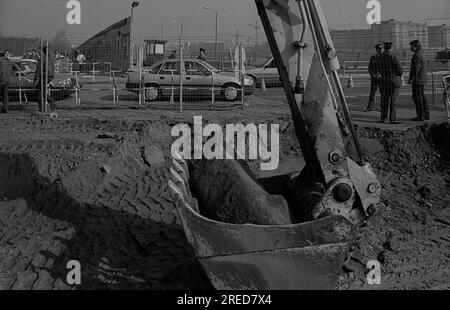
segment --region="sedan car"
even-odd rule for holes
[[[266,64],[261,67],[247,69],[246,74],[252,77],[257,87],[261,87],[263,78],[267,87],[278,87],[282,85],[277,67],[274,58],[271,58]]]
[[[181,76],[183,88],[183,96],[190,98],[201,98],[211,96],[212,92],[212,85],[216,89],[225,100],[230,102],[238,100],[241,96],[241,82],[234,72],[224,72],[217,69],[208,63],[204,61],[196,59],[185,59],[181,62],[179,59],[168,59],[143,70],[143,82],[145,98],[146,101],[157,101],[164,97],[179,94],[180,86],[180,64],[182,63],[182,72]],[[138,72],[129,72],[126,86],[127,90],[138,93],[140,85]],[[254,91],[255,86],[252,78],[245,76],[244,81],[244,91],[245,95],[252,95]]]
[[[38,99],[38,90],[33,81],[37,66],[38,61],[32,59],[10,58],[11,67],[12,67],[11,79],[9,85],[9,96],[12,100],[16,100],[20,96],[19,92],[21,91],[22,95],[26,95],[27,99],[33,101]],[[57,78],[53,79],[50,83],[49,82],[52,96],[56,100],[61,100],[70,96],[74,91],[75,80],[73,78],[67,77]]]

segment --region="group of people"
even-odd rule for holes
[[[378,44],[374,47],[378,53],[370,58],[369,67],[369,72],[371,79],[371,85],[369,103],[366,111],[373,111],[375,106],[375,98],[378,88],[381,94],[381,122],[385,123],[389,121],[392,124],[399,124],[397,117],[397,104],[400,90],[403,85],[403,75],[404,73],[402,65],[398,58],[392,53],[393,49],[393,45],[390,41],[383,44]],[[412,95],[416,110],[417,115],[412,121],[423,121],[430,120],[430,116],[427,99],[425,95],[425,87],[427,83],[427,62],[425,57],[422,52],[422,47],[419,40],[415,40],[410,43],[411,50],[414,54],[411,63],[411,68],[408,82],[412,87]]]
[[[33,81],[33,82],[36,87],[38,95],[39,111],[43,113],[43,100],[47,92],[47,102],[49,103],[51,110],[54,110],[54,106],[55,102],[50,93],[45,91],[47,87],[46,83],[49,83],[53,80],[55,71],[54,62],[50,57],[47,64],[47,54],[48,52],[47,47],[43,47],[41,51]],[[8,113],[9,101],[9,86],[11,79],[12,65],[5,51],[0,51],[0,93],[3,97],[3,106],[2,113]]]
[[[202,48],[200,48],[199,54],[197,58],[198,59],[204,61],[208,60],[207,59],[206,54],[206,49]],[[169,59],[176,59],[177,55],[177,50],[172,50],[168,58]]]

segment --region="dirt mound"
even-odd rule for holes
[[[387,206],[375,214],[361,231],[360,237],[351,249],[358,255],[363,264],[371,260],[378,260],[382,265],[382,282],[381,289],[450,289],[450,252],[448,247],[450,240],[450,172],[450,128],[449,123],[419,127],[405,132],[393,132],[374,129],[360,129],[359,133],[363,138],[365,148],[374,152],[367,152],[367,156],[374,167],[383,186],[382,201]],[[352,272],[344,276],[339,286],[342,289],[352,289],[369,288],[362,272]]]

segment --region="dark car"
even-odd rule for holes
[[[10,58],[12,70],[11,79],[9,85],[9,96],[11,100],[17,100],[20,96],[20,91],[24,99],[25,95],[27,99],[34,101],[38,99],[38,90],[33,81],[37,66],[38,61],[32,59]],[[76,82],[74,78],[68,77],[67,76],[62,78],[54,78],[50,83],[49,82],[52,96],[56,100],[63,100],[70,96],[74,93],[74,87]]]

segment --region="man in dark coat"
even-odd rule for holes
[[[176,50],[172,50],[168,58],[169,59],[176,59],[177,53],[177,51]]]
[[[49,83],[53,80],[54,76],[54,63],[52,58],[49,54],[48,59],[48,64],[47,61],[47,48],[44,46],[42,49],[41,57],[40,57],[34,78],[34,82],[38,90],[39,111],[44,113],[43,108],[42,98],[46,103],[46,100],[50,105],[51,110],[54,110],[55,106],[55,102],[50,92],[45,91]],[[47,100],[44,98],[46,93],[47,93]],[[42,75],[42,81],[41,78],[41,73]]]
[[[381,85],[380,89],[381,93],[381,122],[385,123],[389,117],[390,124],[398,124],[396,112],[397,108],[397,102],[402,84],[403,68],[400,61],[398,59],[392,52],[392,43],[387,41],[384,45],[385,52],[381,55],[379,59],[381,79]]]
[[[413,98],[415,104],[417,116],[413,121],[421,121],[430,120],[430,117],[428,103],[425,94],[425,87],[427,83],[427,62],[425,57],[422,52],[421,44],[419,40],[415,40],[410,42],[411,50],[414,54],[411,63],[411,68],[409,82],[412,86],[412,90]]]
[[[206,50],[202,48],[200,48],[199,56],[197,58],[200,60],[206,61]]]
[[[8,111],[9,99],[9,92],[8,90],[9,84],[11,77],[11,64],[5,53],[1,51],[0,54],[0,92],[3,96],[3,106],[2,113],[7,113]]]
[[[378,43],[375,47],[376,51],[377,54],[371,57],[370,60],[369,64],[369,68],[368,68],[371,79],[371,83],[370,94],[369,102],[366,111],[369,112],[374,110],[376,94],[377,91],[380,86],[380,78],[381,80],[379,60],[380,56],[383,52],[383,45]]]

